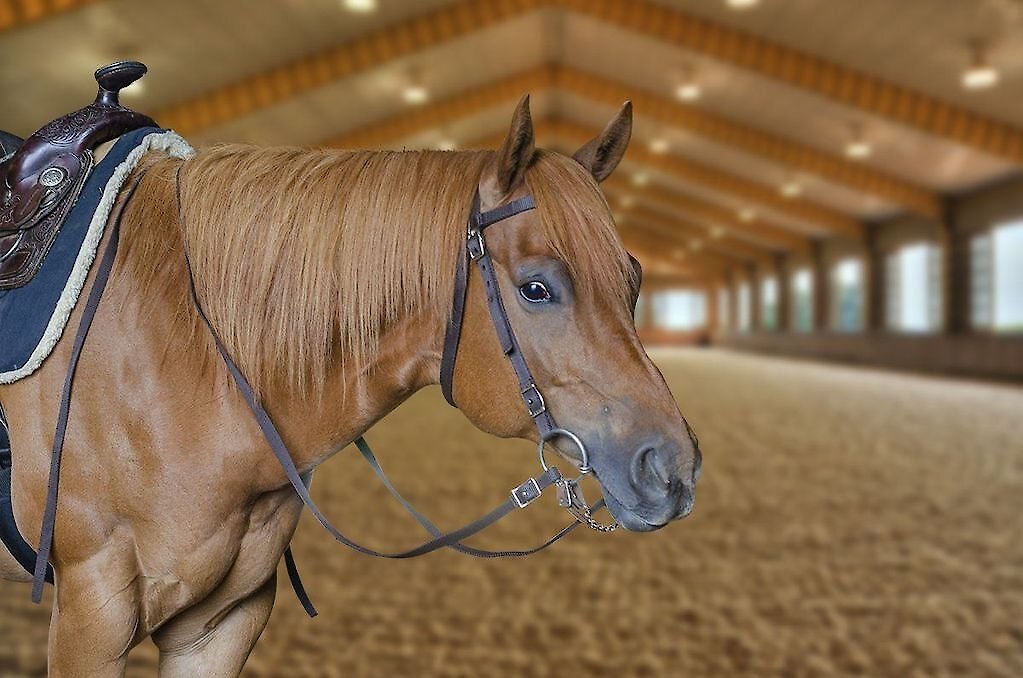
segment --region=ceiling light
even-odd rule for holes
[[[709,232],[711,237],[715,239],[718,239],[724,236],[726,230],[724,227],[716,225],[711,228]]]
[[[701,97],[702,93],[701,87],[696,82],[688,82],[678,86],[676,90],[676,97],[683,101],[696,101]]]
[[[987,51],[984,44],[979,42],[971,45],[972,57],[970,66],[962,72],[961,83],[964,88],[976,90],[988,88],[998,84],[1000,77],[1000,73],[988,60]]]
[[[736,213],[741,221],[747,223],[752,222],[756,217],[756,212],[751,208],[742,208]]]
[[[799,181],[795,179],[791,179],[786,181],[780,186],[780,194],[787,198],[794,198],[800,196],[803,191],[803,187]]]
[[[354,13],[371,13],[377,9],[377,0],[342,0],[342,4],[344,8]]]
[[[658,138],[651,141],[649,148],[652,153],[659,154],[665,154],[669,149],[670,145],[667,139],[662,138]]]
[[[690,241],[689,245],[691,250],[692,249],[695,253],[701,250],[703,246],[703,242],[697,238],[695,238]]]
[[[736,10],[743,10],[751,8],[755,6],[759,3],[759,0],[726,0],[726,3],[729,8]]]
[[[987,64],[971,65],[962,75],[962,83],[965,88],[970,89],[982,89],[991,87],[998,83],[999,79],[999,72],[992,66]]]
[[[619,202],[622,208],[627,209],[631,208],[635,203],[635,198],[630,195],[624,195],[620,198]]]
[[[870,156],[872,152],[872,148],[870,144],[863,140],[852,140],[845,145],[845,154],[852,159],[864,159]]]
[[[402,92],[402,97],[407,103],[414,104],[421,104],[426,102],[429,97],[428,92],[425,87],[420,84],[411,84],[406,86]]]
[[[637,186],[646,186],[649,182],[649,175],[643,172],[638,172],[632,175],[632,183]]]
[[[437,149],[444,151],[452,151],[458,148],[458,143],[453,139],[448,137],[440,140],[437,144]]]
[[[851,139],[846,143],[844,151],[847,157],[858,160],[868,158],[872,153],[872,145],[865,139],[862,126],[854,123],[851,127]]]

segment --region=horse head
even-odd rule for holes
[[[633,315],[641,278],[638,263],[626,253],[598,184],[613,172],[626,150],[632,127],[631,103],[626,103],[602,133],[569,157],[535,147],[528,96],[518,104],[506,140],[485,169],[478,186],[481,212],[493,209],[531,194],[537,209],[524,211],[486,231],[486,247],[492,258],[508,319],[546,407],[560,427],[576,435],[586,452],[567,435],[552,436],[549,444],[570,461],[591,467],[614,519],[629,530],[654,531],[691,511],[702,459],[697,442],[658,369],[647,355],[637,335]],[[493,329],[480,273],[473,271],[469,278],[462,332],[452,384],[455,403],[478,428],[495,435],[539,440],[540,434],[520,395],[521,388]]]

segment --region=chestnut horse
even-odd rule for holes
[[[385,152],[213,147],[186,161],[150,154],[123,216],[120,251],[78,368],[62,471],[52,562],[57,584],[50,629],[49,668],[52,676],[121,676],[129,650],[150,635],[160,649],[160,676],[237,676],[268,619],[274,602],[276,570],[303,508],[229,375],[191,299],[185,254],[209,320],[279,428],[300,471],[309,473],[422,387],[437,383],[458,258],[465,246],[467,216],[476,190],[485,211],[530,193],[537,206],[486,232],[510,322],[551,413],[584,441],[613,518],[628,530],[654,530],[690,512],[700,464],[698,446],[667,387],[638,340],[631,313],[639,283],[598,185],[619,163],[631,134],[631,105],[626,104],[603,132],[571,158],[535,148],[527,97],[518,105],[506,140],[499,152]],[[472,271],[453,381],[455,402],[472,424],[498,437],[538,438],[491,324],[479,271]],[[13,501],[17,523],[30,542],[40,532],[53,427],[72,342],[67,334],[36,374],[0,389],[0,399],[10,421],[14,456]],[[12,579],[28,579],[12,557],[2,552],[0,573]],[[559,438],[554,446],[566,458],[576,453]]]

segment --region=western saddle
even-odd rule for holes
[[[78,197],[93,167],[93,151],[100,145],[130,131],[144,127],[158,127],[152,119],[119,105],[118,92],[143,76],[148,68],[138,61],[121,61],[98,69],[94,74],[99,87],[95,101],[81,109],[50,122],[24,141],[13,135],[0,130],[0,290],[18,288],[33,280],[68,214]]]

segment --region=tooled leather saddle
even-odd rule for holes
[[[93,151],[100,145],[130,131],[144,127],[158,127],[152,119],[122,106],[118,100],[119,92],[143,76],[148,68],[138,61],[122,61],[98,69],[94,74],[99,87],[95,101],[79,110],[52,121],[24,141],[13,135],[0,131],[0,290],[21,287],[33,279],[54,242],[66,217],[80,194],[93,167]]]

